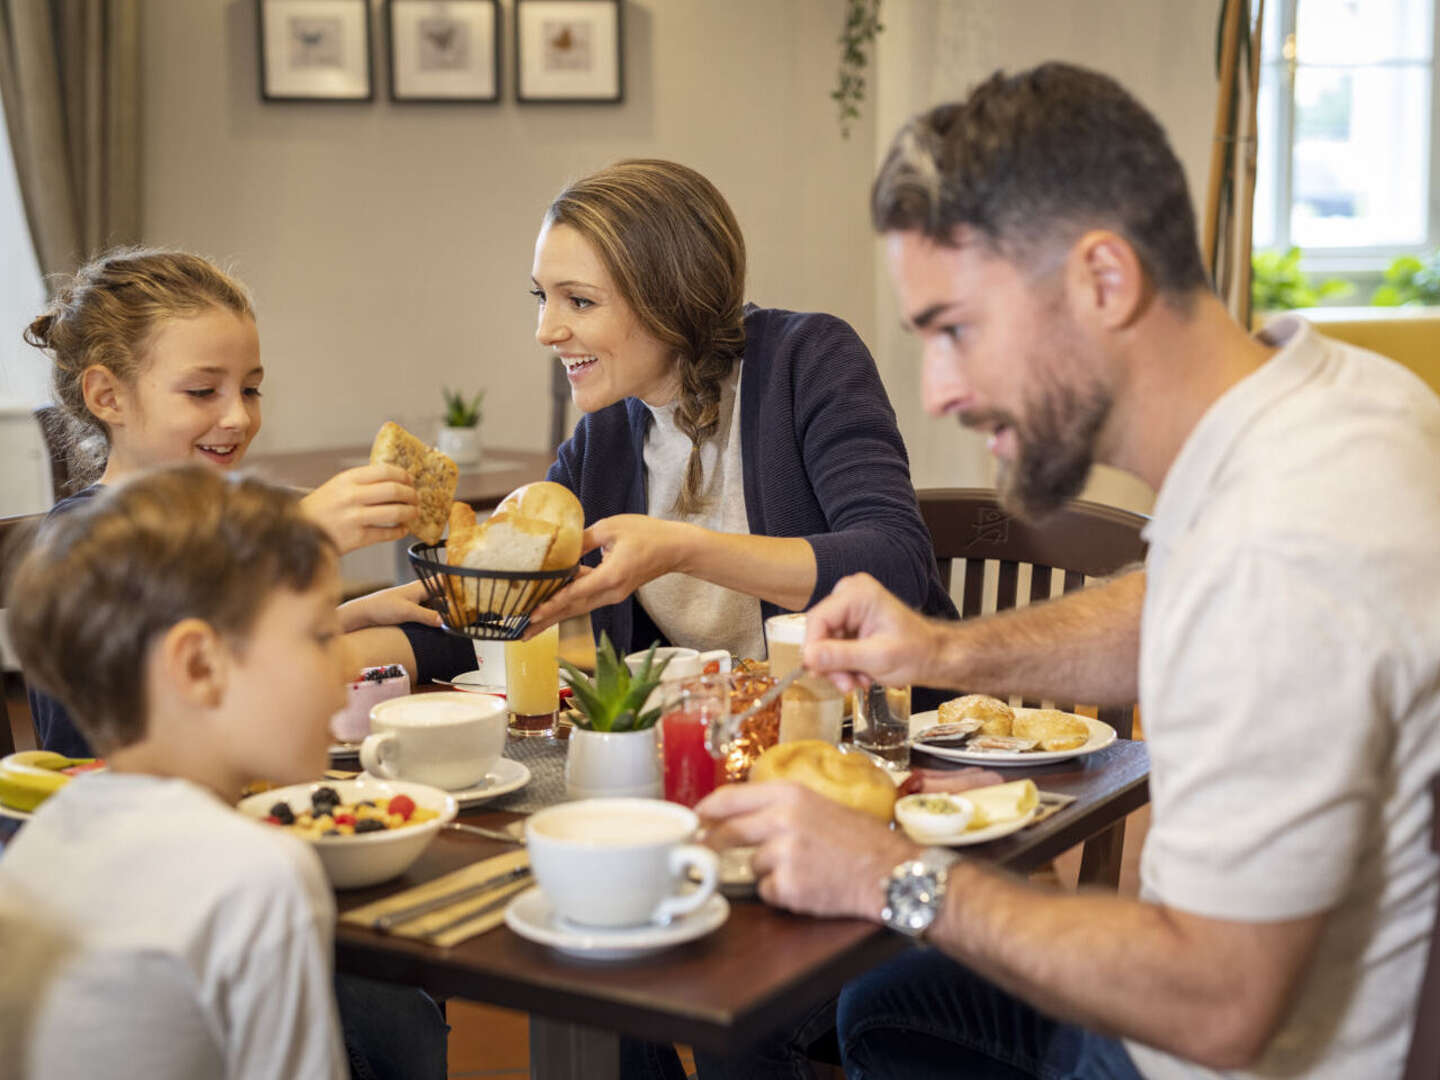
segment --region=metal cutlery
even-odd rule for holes
[[[382,932],[463,900],[530,877],[531,868],[526,865],[492,876],[472,885],[440,895],[376,917],[371,923],[372,928]]]
[[[525,842],[523,837],[507,831],[487,828],[459,822],[451,822],[444,825],[445,829],[469,834],[496,841],[524,846]]]

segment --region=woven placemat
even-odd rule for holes
[[[482,804],[484,809],[523,813],[529,813],[566,800],[566,793],[564,772],[568,742],[546,737],[540,738],[508,739],[503,756],[524,764],[530,771],[531,779],[525,786],[516,791]]]

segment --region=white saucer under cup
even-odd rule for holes
[[[635,927],[605,928],[578,925],[561,918],[539,887],[524,891],[510,902],[505,914],[506,925],[517,935],[570,956],[589,961],[616,961],[637,958],[706,936],[722,926],[728,918],[730,907],[723,895],[712,895],[695,912],[675,919],[666,926],[647,924]]]

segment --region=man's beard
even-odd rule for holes
[[[1024,416],[1011,424],[1016,434],[1017,458],[1012,462],[998,462],[997,486],[1002,505],[1013,514],[1035,520],[1051,514],[1082,492],[1094,461],[1095,443],[1113,405],[1113,397],[1107,388],[1095,381],[1081,390],[1052,384],[1026,406]]]

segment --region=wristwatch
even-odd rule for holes
[[[960,858],[955,852],[941,848],[926,848],[917,858],[904,861],[895,867],[886,881],[886,902],[880,913],[882,922],[890,928],[914,938],[921,938],[934,922],[944,902],[949,868]]]

